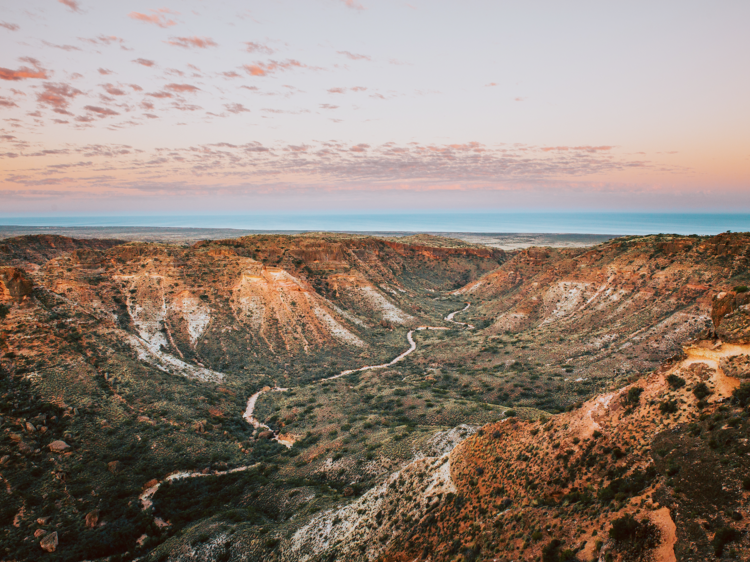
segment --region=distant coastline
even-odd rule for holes
[[[490,235],[533,234],[597,235],[608,237],[625,235],[666,234],[690,234],[709,235],[728,231],[739,232],[750,231],[750,213],[680,213],[510,212],[450,212],[376,213],[278,214],[274,213],[245,215],[61,216],[0,216],[0,236],[7,236],[8,227],[38,232],[72,229],[206,229],[228,231],[224,236],[231,236],[230,231],[238,231],[235,236],[252,233],[283,232],[295,233],[314,231],[383,234],[394,235],[420,232],[440,234],[457,233]]]

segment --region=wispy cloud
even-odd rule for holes
[[[272,54],[276,51],[266,45],[255,42],[245,42],[247,52],[254,53]]]
[[[175,92],[179,93],[188,92],[193,93],[199,91],[198,87],[188,84],[182,84],[173,83],[165,85],[165,89]]]
[[[43,40],[42,43],[47,46],[49,47],[58,49],[66,51],[79,51],[83,50],[78,47],[71,45],[59,45],[51,43],[47,41]]]
[[[75,12],[81,12],[81,8],[80,7],[79,2],[78,2],[74,0],[58,0],[58,2],[66,6]]]
[[[132,61],[136,63],[147,67],[152,67],[156,65],[156,63],[152,60],[140,58],[139,58]]]
[[[108,108],[104,108],[96,106],[88,105],[84,107],[85,110],[96,114],[101,117],[105,117],[110,116],[119,115],[119,113],[115,111]]]
[[[169,18],[166,14],[175,14],[177,13],[170,10],[164,8],[157,10],[150,10],[152,14],[146,14],[138,12],[132,12],[127,15],[131,18],[140,21],[154,24],[162,28],[165,28],[176,25],[175,21]]]
[[[67,110],[72,99],[79,95],[83,94],[83,92],[67,84],[61,83],[50,83],[44,83],[44,89],[36,95],[39,103],[49,106],[57,113],[66,114],[70,114]]]
[[[342,0],[347,7],[358,10],[365,10],[364,6],[355,0]]]
[[[113,43],[123,44],[125,40],[116,36],[109,36],[101,35],[95,38],[84,38],[78,37],[79,40],[93,44],[98,44],[109,45]]]
[[[337,51],[337,53],[347,57],[348,58],[352,60],[364,60],[371,61],[372,59],[370,56],[361,54],[352,53],[348,51]]]
[[[444,190],[504,189],[509,185],[538,185],[555,182],[568,186],[599,174],[609,174],[651,166],[648,161],[628,159],[603,146],[543,147],[520,145],[494,147],[475,142],[446,144],[398,143],[390,142],[378,146],[363,142],[350,144],[331,141],[317,143],[266,145],[256,142],[239,145],[230,143],[209,144],[136,153],[126,148],[122,155],[110,156],[107,164],[113,176],[104,189],[92,179],[91,186],[112,191],[124,189],[146,194],[155,183],[164,182],[164,190],[202,192],[208,185],[213,189],[242,185],[241,190],[252,190],[271,181],[279,190],[292,185],[300,189],[352,190],[390,189],[420,191]],[[5,183],[24,185],[45,185],[50,170],[45,168],[44,174],[16,175]],[[64,149],[85,159],[110,152],[103,148],[99,154],[90,147],[69,146]],[[106,117],[114,110],[95,106],[86,106],[87,115]],[[199,111],[199,106],[176,102],[171,108],[183,111]],[[300,111],[263,108],[265,114],[296,114]],[[238,104],[226,104],[227,112],[243,112],[247,109]],[[247,171],[253,169],[253,183],[247,184]],[[149,182],[142,182],[141,174],[148,170]],[[284,183],[278,184],[278,177],[285,177]],[[85,180],[80,180],[82,188],[88,185]],[[58,178],[64,179],[64,172],[59,172]]]
[[[211,38],[194,36],[192,37],[173,37],[166,41],[167,44],[184,48],[200,48],[217,47],[218,45]]]
[[[248,65],[243,65],[244,69],[252,76],[266,76],[273,73],[294,68],[307,68],[307,65],[303,64],[298,61],[291,59],[282,62],[272,61],[265,63],[260,63]]]
[[[19,26],[16,24],[5,22],[0,22],[0,27],[6,28],[7,29],[11,31],[15,31],[19,30]]]
[[[237,103],[232,103],[230,104],[224,104],[225,108],[231,113],[237,114],[244,112],[250,112],[250,110],[244,107],[243,104]]]
[[[103,85],[102,86],[108,94],[116,96],[119,96],[126,95],[125,91],[113,85],[108,83]]]
[[[34,69],[24,66],[14,70],[0,67],[0,80],[17,81],[27,79],[45,79],[49,77],[48,71],[42,67],[38,60],[29,57],[25,57],[20,59],[33,65]]]

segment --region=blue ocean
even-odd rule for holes
[[[191,228],[227,228],[254,231],[275,231],[403,232],[530,233],[636,235],[664,233],[709,235],[728,231],[737,232],[750,232],[750,214],[712,213],[683,213],[523,212],[422,212],[400,213],[340,213],[321,214],[190,215],[172,216],[47,216],[40,217],[20,216],[0,216],[0,225],[40,227],[168,227]]]

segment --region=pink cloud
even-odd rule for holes
[[[72,99],[83,93],[79,90],[67,84],[61,83],[56,84],[48,82],[44,84],[44,91],[37,93],[37,99],[40,103],[51,106],[56,113],[68,114],[67,109]]]
[[[108,75],[113,73],[112,71],[107,69],[99,68],[98,71],[101,75]]]
[[[122,95],[126,95],[126,92],[116,87],[111,84],[105,84],[102,86],[105,90],[105,91],[111,95],[122,96]]]
[[[167,43],[174,46],[178,46],[184,48],[201,48],[214,47],[218,46],[211,38],[194,36],[192,37],[172,37]]]
[[[58,0],[58,2],[66,6],[75,12],[81,12],[80,7],[78,2],[74,0]]]
[[[357,86],[358,87],[353,87],[352,86],[351,91],[358,92],[365,91],[369,88],[365,87]]]
[[[124,43],[123,39],[116,36],[110,36],[100,35],[99,37],[93,38],[79,38],[79,40],[94,44],[100,44],[109,45],[113,43]]]
[[[271,54],[275,52],[274,50],[267,46],[259,43],[251,42],[245,42],[246,47],[246,51],[251,53],[255,52],[267,54]]]
[[[360,3],[355,0],[342,0],[345,4],[347,7],[358,10],[364,10],[365,8]]]
[[[203,108],[201,107],[196,105],[181,103],[173,102],[172,107],[179,110],[184,111],[195,111],[200,110]]]
[[[136,84],[129,84],[129,87],[133,89],[135,91],[142,91],[143,89],[143,88]]]
[[[180,84],[172,83],[165,86],[165,89],[175,92],[181,93],[184,92],[189,92],[193,93],[199,91],[199,88],[192,85],[186,84]]]
[[[243,65],[246,71],[252,76],[265,76],[280,70],[287,70],[294,67],[301,68],[306,68],[307,66],[295,60],[291,59],[283,62],[271,61],[268,63],[259,63],[255,65]]]
[[[238,78],[242,76],[237,73],[238,72],[232,71],[227,71],[221,73],[224,77],[229,78]]]
[[[331,88],[327,90],[329,92],[327,93],[338,94],[343,94],[346,92],[346,88],[337,87],[335,88]]]
[[[4,97],[0,96],[0,107],[18,107],[16,103],[9,99]]]
[[[486,84],[485,87],[494,87],[498,85],[497,83],[493,82]]]
[[[134,62],[147,67],[151,67],[155,66],[155,62],[151,60],[140,58],[133,60],[133,62]]]
[[[158,99],[169,98],[173,97],[173,94],[166,92],[154,92],[152,93],[147,93],[148,96],[153,97]],[[153,107],[153,105],[150,106]]]
[[[236,114],[244,112],[250,112],[250,110],[244,107],[242,104],[238,103],[233,103],[231,104],[225,104],[226,109],[230,112]]]
[[[165,28],[176,25],[175,21],[167,18],[164,14],[167,13],[176,13],[165,9],[161,9],[159,10],[149,10],[154,13],[150,15],[137,12],[132,12],[128,15],[130,18],[148,23],[152,23],[162,28]]]
[[[42,43],[49,47],[58,49],[66,51],[81,51],[80,47],[76,47],[71,45],[59,45],[53,44],[44,40],[43,39]]]
[[[13,70],[0,67],[0,80],[16,81],[26,79],[44,79],[48,78],[48,74],[46,70],[42,68],[39,62],[35,59],[26,57],[21,59],[23,61],[28,62],[34,66],[34,70],[24,66],[16,70]]]
[[[119,115],[119,113],[110,109],[87,105],[84,109],[90,112],[96,113],[102,117],[109,116]]]
[[[602,151],[609,151],[613,149],[613,146],[579,146],[575,147],[561,146],[555,147],[544,147],[540,149],[544,152],[557,151],[580,151],[585,152],[594,153]]]
[[[20,27],[16,24],[4,22],[0,22],[0,27],[6,28],[7,29],[11,31],[17,31]]]
[[[352,53],[348,51],[337,51],[337,53],[343,55],[352,60],[366,60],[368,61],[372,60],[370,56],[366,55]]]

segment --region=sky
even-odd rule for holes
[[[750,211],[750,1],[654,1],[356,0],[171,1],[3,0],[0,9],[0,215],[178,213],[219,213],[450,210]]]

